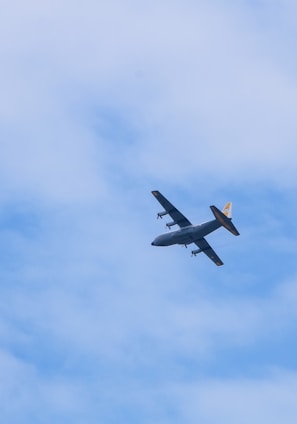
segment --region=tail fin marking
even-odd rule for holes
[[[229,218],[232,218],[232,204],[231,202],[227,202],[227,203],[222,211],[223,214]]]

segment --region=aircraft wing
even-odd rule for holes
[[[202,238],[200,239],[195,241],[194,243],[199,247],[200,251],[204,253],[218,266],[224,265],[223,264],[223,263],[209,244],[204,238]]]
[[[180,226],[181,228],[192,225],[190,221],[177,209],[158,191],[152,191],[152,193],[159,202],[170,216],[176,224]],[[160,213],[159,216],[163,216],[163,213]]]

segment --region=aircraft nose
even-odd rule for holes
[[[154,246],[156,244],[153,242],[150,244]]]

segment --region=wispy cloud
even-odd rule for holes
[[[253,379],[249,380],[231,380],[222,382],[215,380],[187,386],[186,385],[177,387],[178,398],[183,399],[182,404],[184,420],[191,423],[197,420],[204,420],[207,422],[215,422],[218,420],[226,420],[231,423],[241,422],[244,423],[268,421],[272,423],[277,423],[284,418],[289,423],[293,423],[296,412],[296,406],[294,400],[294,394],[296,391],[296,375],[288,375],[284,372],[279,371],[269,378],[257,380]]]
[[[294,261],[296,227],[294,223],[296,203],[290,189],[296,185],[295,146],[296,77],[295,72],[293,2],[226,3],[154,2],[146,5],[127,0],[99,4],[93,0],[83,3],[45,1],[8,4],[1,9],[0,50],[2,57],[0,119],[0,205],[0,260],[1,408],[5,422],[106,422],[153,423],[236,422],[293,422],[297,412],[291,395],[296,389],[296,368],[293,335],[296,322],[296,272]],[[149,244],[156,233],[163,231],[163,221],[152,221],[159,207],[148,191],[159,187],[192,221],[208,219],[207,204],[235,199],[235,218],[243,235],[231,244],[224,232],[217,232],[213,245],[222,243],[227,265],[219,270],[204,257],[191,259],[187,249],[154,249]]]

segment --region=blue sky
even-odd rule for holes
[[[297,76],[296,71],[296,4],[292,1],[165,1],[137,2],[133,0],[73,2],[69,1],[11,2],[2,6],[0,32],[1,69],[0,134],[0,264],[0,419],[6,423],[53,423],[206,424],[295,423],[297,414],[296,307],[297,298],[296,145]],[[194,223],[211,219],[210,204],[223,207],[227,200],[233,201],[234,222],[242,235],[236,238],[222,229],[207,238],[226,265],[218,269],[205,255],[191,258],[190,251],[180,247],[154,248],[149,244],[157,234],[163,232],[166,220],[155,220],[160,207],[149,192],[157,188]]]

